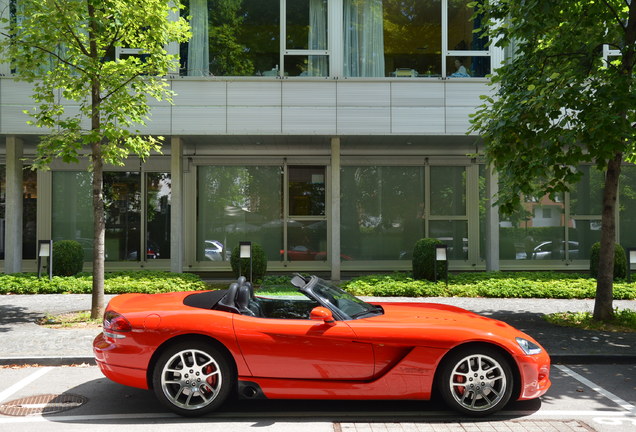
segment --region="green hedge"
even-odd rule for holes
[[[200,290],[207,289],[207,285],[196,274],[186,273],[177,273],[154,271],[131,271],[129,272],[110,272],[105,274],[105,293],[110,294],[133,293],[131,292],[146,293]],[[92,275],[88,273],[82,273],[72,277],[63,277],[55,276],[49,281],[48,277],[44,276],[38,280],[37,274],[27,273],[19,274],[0,274],[0,294],[57,294],[61,293],[88,294],[92,292]]]
[[[62,240],[53,243],[52,254],[53,252],[53,274],[57,276],[72,276],[81,272],[83,268],[84,252],[80,243],[74,240]]]
[[[627,260],[625,251],[621,245],[615,243],[614,264],[613,272],[614,280],[624,278],[626,277],[627,265]],[[600,242],[597,242],[592,245],[590,263],[590,276],[596,280],[598,277],[598,270],[600,258]]]
[[[432,282],[413,279],[409,274],[397,273],[390,275],[374,275],[357,278],[343,284],[343,288],[355,295],[378,296],[434,297],[439,296],[516,298],[545,298],[576,299],[594,298],[596,291],[596,280],[583,275],[552,272],[512,272],[508,273],[495,272],[491,273],[468,273],[449,276],[448,287],[443,281]],[[636,299],[636,283],[614,282],[614,299]]]

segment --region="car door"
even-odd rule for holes
[[[322,321],[306,319],[275,319],[236,315],[233,320],[236,337],[245,360],[253,376],[275,378],[340,380],[362,380],[372,378],[374,370],[374,358],[372,346],[367,343],[358,342],[353,331],[346,322],[340,320],[328,325]]]

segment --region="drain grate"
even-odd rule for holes
[[[0,414],[12,416],[24,416],[44,414],[50,414],[64,411],[76,408],[86,403],[88,399],[80,395],[68,394],[56,395],[58,394],[45,394],[43,395],[36,395],[14,400],[0,404]]]

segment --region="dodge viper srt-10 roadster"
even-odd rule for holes
[[[182,416],[199,416],[216,409],[232,394],[242,398],[299,399],[430,399],[435,389],[449,407],[466,414],[480,416],[500,410],[511,400],[527,400],[544,395],[551,383],[549,378],[550,360],[548,354],[533,338],[504,323],[452,306],[423,303],[367,303],[315,276],[308,278],[297,275],[291,281],[301,294],[294,296],[255,296],[251,284],[241,277],[226,290],[148,294],[125,294],[113,298],[106,308],[102,333],[93,341],[94,353],[101,371],[111,380],[129,386],[152,390],[163,404]]]

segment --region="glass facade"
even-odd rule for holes
[[[192,39],[181,47],[182,74],[190,76],[250,76],[323,77],[334,75],[349,77],[483,77],[490,72],[490,57],[487,40],[478,36],[475,31],[480,25],[480,19],[472,21],[473,9],[470,0],[419,0],[407,2],[392,0],[188,0],[183,15],[189,17],[193,35]],[[331,32],[338,36],[330,42],[338,44],[340,50],[332,50],[329,44]],[[335,62],[342,64],[342,70],[332,70],[330,65]],[[329,22],[329,16],[341,16],[341,22]],[[342,8],[341,14],[330,14],[330,8]],[[343,58],[334,59],[335,53]]]
[[[105,240],[105,261],[137,261],[170,257],[170,229],[169,225],[170,201],[170,175],[166,173],[146,173],[146,208],[142,210],[144,203],[141,180],[143,175],[138,172],[104,172],[104,202],[106,227]],[[92,175],[84,171],[54,171],[52,175],[52,237],[53,241],[66,240],[76,240],[83,246],[85,261],[93,261],[93,214],[91,190]],[[142,222],[145,214],[145,223],[142,227]]]
[[[479,179],[478,184],[468,184],[470,165],[423,165],[344,165],[341,170],[340,220],[341,258],[350,269],[364,268],[366,262],[394,262],[388,266],[408,265],[415,240],[424,237],[438,238],[447,245],[449,258],[458,264],[484,260],[486,253],[486,169],[481,165],[473,174]],[[324,165],[289,165],[282,163],[269,166],[197,166],[196,217],[196,259],[201,267],[228,266],[229,255],[239,241],[249,240],[263,245],[270,261],[282,265],[297,262],[299,270],[309,262],[329,262],[328,234],[329,230],[328,168]],[[590,166],[580,167],[581,179],[566,195],[526,197],[515,214],[499,218],[500,260],[508,267],[513,260],[518,269],[537,261],[554,266],[575,262],[581,265],[588,260],[592,244],[600,240],[603,173]],[[134,262],[170,259],[171,205],[171,175],[164,172],[117,171],[104,173],[106,223],[106,260],[110,262]],[[53,240],[75,239],[84,247],[86,261],[92,261],[93,225],[90,173],[83,171],[52,171],[51,227]],[[626,248],[636,247],[636,236],[633,231],[636,197],[636,166],[625,165],[621,174],[618,207],[619,243]],[[23,181],[23,259],[35,259],[37,185],[35,172],[25,169]],[[4,166],[0,164],[0,251],[4,259],[6,183]],[[480,218],[472,229],[469,215]],[[194,247],[188,239],[186,247]]]

